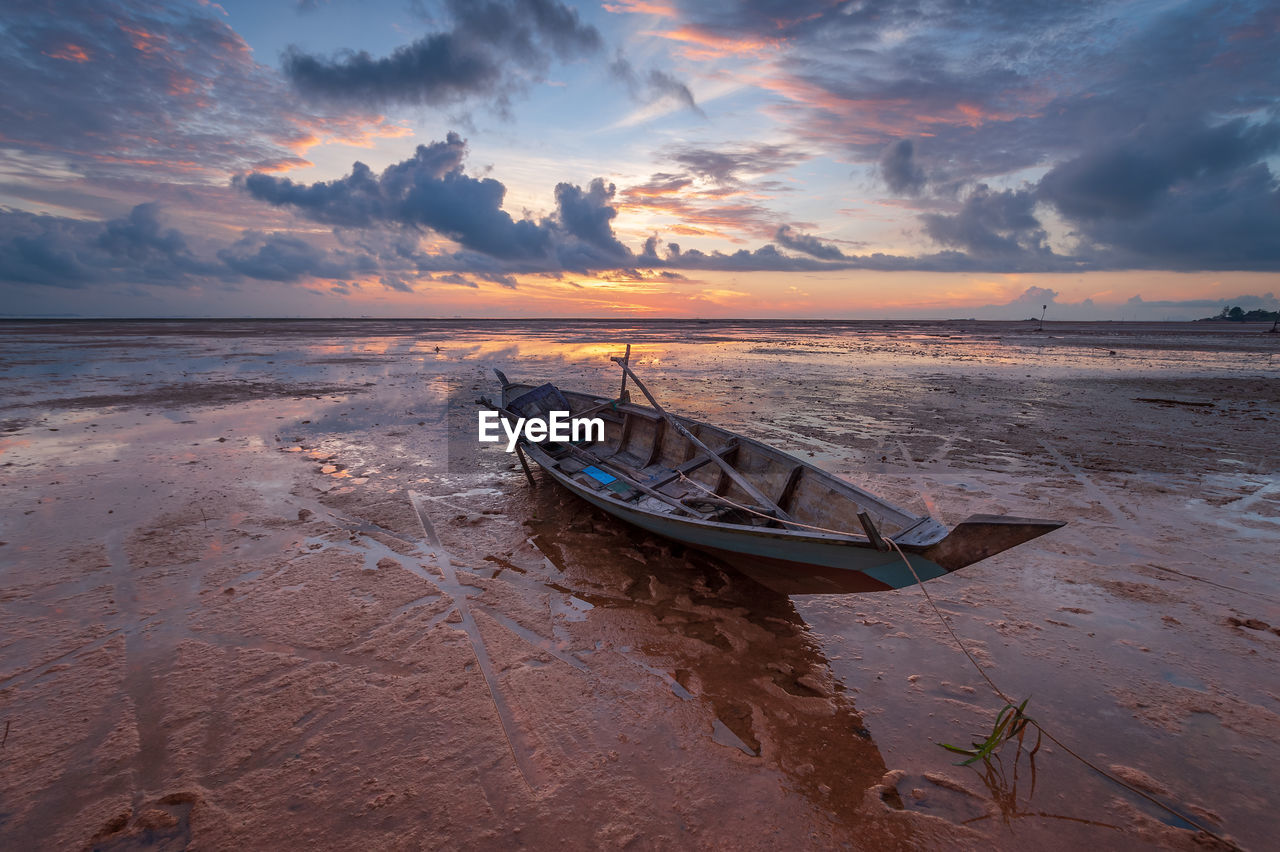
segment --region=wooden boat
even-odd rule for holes
[[[622,390],[615,400],[546,385],[515,384],[495,370],[503,385],[501,406],[482,399],[477,402],[497,408],[503,418],[546,417],[550,411],[569,411],[575,417],[599,417],[605,421],[605,439],[581,444],[520,441],[516,447],[531,483],[535,481],[525,462],[526,453],[555,481],[579,497],[620,520],[719,557],[766,586],[786,594],[853,593],[897,589],[938,577],[1060,528],[1064,522],[1005,516],[974,515],[951,529],[929,516],[918,516],[795,457],[738,433],[665,412],[630,368],[627,359],[614,358],[624,369]],[[653,405],[630,403],[625,387],[630,376]]]

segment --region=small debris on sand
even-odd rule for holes
[[[1226,619],[1226,623],[1235,627],[1241,627],[1257,631],[1266,631],[1270,629],[1270,625],[1262,620],[1255,618],[1245,618],[1243,619],[1232,616]]]

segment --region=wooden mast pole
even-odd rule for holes
[[[631,345],[627,343],[624,358],[619,362],[623,368],[623,372],[618,400],[621,404],[629,401],[629,397],[626,388],[628,373],[628,368]],[[619,360],[617,358],[613,358],[614,362]]]

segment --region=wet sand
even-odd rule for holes
[[[1046,743],[1033,758],[1009,744],[988,769],[959,768],[937,742],[965,743],[990,727],[999,706],[915,590],[857,596],[778,596],[713,560],[625,528],[548,483],[530,490],[511,455],[473,443],[471,398],[497,392],[490,370],[613,394],[618,376],[607,358],[630,340],[637,369],[668,408],[756,436],[949,524],[983,512],[1063,518],[1066,529],[928,584],[935,600],[998,683],[1075,751],[1247,848],[1265,848],[1280,825],[1273,806],[1280,777],[1280,521],[1278,337],[1257,326],[1181,325],[950,323],[424,323],[420,322],[0,323],[0,848],[990,848],[1202,848],[1203,836]]]

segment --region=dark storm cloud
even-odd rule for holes
[[[1280,150],[1280,123],[1236,119],[1218,125],[1182,124],[1145,128],[1138,134],[1100,144],[1050,170],[1038,184],[1037,197],[1074,225],[1082,244],[1080,250],[1100,265],[1160,267],[1176,269],[1277,269],[1280,261],[1280,185],[1264,159]]]
[[[1280,81],[1278,13],[1262,5],[1194,3],[1155,11],[1097,42],[1107,50],[1085,50],[1075,57],[1057,57],[1043,68],[1024,66],[1027,75],[1055,73],[1059,91],[1039,109],[1022,116],[995,116],[967,126],[937,125],[914,153],[926,150],[954,187],[977,177],[1047,162],[1050,170],[1031,189],[1033,198],[1008,193],[986,197],[976,189],[959,215],[927,214],[921,218],[927,234],[939,242],[990,257],[1042,258],[1045,269],[1058,268],[1063,259],[1045,252],[1033,219],[1052,208],[1070,229],[1075,263],[1082,268],[1161,268],[1185,270],[1276,269],[1280,262],[1280,205],[1276,177],[1267,161],[1280,149],[1280,124],[1274,120]],[[1029,205],[1032,200],[1043,207],[1038,216]]]
[[[1030,253],[1048,256],[1049,250],[1045,244],[1047,235],[1034,211],[1036,200],[1034,192],[1029,189],[994,191],[980,183],[965,199],[960,211],[954,215],[924,214],[921,219],[927,233],[936,242],[964,250],[977,256],[984,257]]]
[[[155,257],[177,258],[189,255],[186,239],[178,230],[161,225],[159,205],[152,203],[136,205],[126,218],[107,222],[95,244],[114,257],[125,257],[137,261],[145,261]]]
[[[885,183],[891,191],[903,195],[917,195],[925,185],[925,175],[923,170],[916,162],[914,156],[914,145],[910,139],[902,139],[888,146],[880,157],[879,164],[880,173]]]
[[[318,58],[291,47],[283,57],[283,72],[304,94],[325,96],[359,102],[371,100],[383,102],[396,100],[434,105],[456,102],[472,95],[492,92],[503,78],[500,63],[485,52],[464,49],[447,36],[435,35],[396,49],[389,57],[375,58],[366,52],[350,53],[331,59]]]
[[[1148,213],[1167,201],[1174,188],[1227,179],[1280,149],[1280,122],[1252,123],[1238,118],[1219,125],[1173,125],[1156,128],[1148,127],[1135,136],[1112,141],[1054,167],[1039,183],[1040,197],[1074,220],[1131,219]]]
[[[294,236],[248,231],[232,245],[218,252],[218,257],[232,273],[252,279],[289,282],[314,278],[339,279],[372,274],[379,270],[379,263],[370,255],[354,253],[334,253]]]
[[[925,213],[920,217],[926,234],[940,244],[964,250],[976,258],[1003,258],[1031,268],[1060,269],[1065,263],[1088,269],[1141,268],[1191,270],[1280,269],[1280,186],[1264,160],[1280,149],[1280,124],[1236,119],[1217,124],[1183,122],[1147,126],[1135,134],[1104,140],[1054,167],[1035,185],[1016,190],[993,191],[983,184],[976,185],[956,214]],[[1037,205],[1054,210],[1071,229],[1076,245],[1073,258],[1050,253]]]
[[[346,51],[331,57],[317,57],[292,46],[284,53],[283,72],[305,94],[349,102],[401,102],[436,106],[461,102],[473,97],[504,98],[528,76],[544,74],[553,58],[569,60],[599,51],[603,43],[598,30],[580,20],[577,11],[555,0],[451,0],[445,4],[452,27],[426,35],[382,58],[363,52]]]
[[[357,138],[381,120],[363,111],[338,117],[303,108],[276,71],[257,64],[244,40],[230,28],[213,7],[201,8],[133,0],[64,0],[52,14],[48,3],[6,2],[0,30],[0,120],[6,146],[64,159],[76,171],[91,176],[177,176],[196,182],[251,168],[275,168],[304,162],[299,154],[320,134]]]
[[[136,207],[125,217],[104,222],[93,222],[0,209],[0,282],[23,283],[74,289],[105,282],[125,280],[141,283],[182,286],[194,277],[218,274],[218,264],[201,261],[188,250],[185,237],[176,230],[163,227],[156,204],[143,204]]]
[[[1187,270],[1280,270],[1280,183],[1262,159],[1280,149],[1280,125],[1236,120],[1215,126],[1167,127],[1099,145],[1049,171],[1037,184],[998,192],[981,183],[971,190],[955,214],[926,213],[919,216],[926,234],[938,244],[960,249],[976,260],[1036,270],[1137,268]],[[1070,228],[1075,247],[1070,257],[1050,251],[1041,215],[1052,208]]]
[[[159,205],[148,203],[135,206],[126,216],[106,221],[88,221],[0,209],[0,284],[28,284],[73,289],[119,284],[144,284],[179,287],[208,283],[225,286],[248,280],[293,281],[316,278],[339,279],[372,274],[395,264],[361,250],[328,249],[290,235],[245,231],[239,240],[204,258],[191,251],[185,234],[163,224]]]
[[[49,216],[38,216],[22,212],[0,212],[4,236],[0,241],[0,273],[6,282],[27,283],[70,288],[81,287],[101,277],[103,269],[92,262],[92,246],[102,234],[102,223],[89,223]]]
[[[681,280],[678,269],[745,271],[927,270],[932,271],[1028,271],[1027,254],[985,258],[953,251],[913,257],[880,254],[842,255],[834,247],[788,228],[781,229],[778,243],[803,255],[786,254],[773,244],[731,253],[682,250],[673,242],[660,255],[656,236],[646,241],[643,253],[637,256],[615,239],[609,227],[611,189],[600,180],[585,190],[564,183],[557,189],[561,204],[556,218],[528,224],[545,234],[553,249],[547,257],[500,257],[467,248],[452,253],[424,252],[411,231],[395,232],[380,228],[335,231],[336,248],[286,233],[247,231],[205,259],[188,250],[186,236],[163,225],[154,205],[142,205],[126,216],[102,223],[0,210],[0,285],[31,284],[63,288],[79,288],[123,284],[239,286],[254,281],[301,283],[317,279],[341,282],[345,288],[360,286],[349,279],[377,277],[384,288],[403,292],[413,279],[475,286],[477,279],[515,289],[515,275],[602,272],[625,278]]]
[[[1280,257],[1280,243],[1274,236],[1280,229],[1280,197],[1275,176],[1262,159],[1280,149],[1280,124],[1274,122],[1251,124],[1239,119],[1215,126],[1171,127],[1094,149],[1053,169],[1040,182],[1039,197],[1075,223],[1085,237],[1099,245],[1138,255],[1175,258],[1178,266],[1203,264],[1216,269],[1228,262],[1274,264]]]
[[[1217,179],[1200,180],[1176,188],[1167,199],[1145,214],[1124,218],[1109,218],[1075,222],[1085,243],[1079,254],[1090,257],[1093,265],[1102,268],[1156,268],[1186,270],[1280,270],[1280,185],[1265,164],[1257,163]]]
[[[1025,269],[1027,253],[1040,253],[1043,234],[1026,206],[1025,195],[975,192],[956,223],[935,225],[941,241],[976,249],[972,258],[960,252],[942,252],[918,258],[883,255],[846,255],[836,247],[787,226],[773,225],[769,232],[780,246],[800,254],[786,254],[773,244],[731,253],[681,250],[671,243],[664,258],[657,253],[657,238],[649,240],[638,258],[613,232],[615,187],[597,178],[586,189],[566,183],[557,185],[555,215],[540,220],[511,218],[501,207],[506,188],[497,179],[468,177],[463,171],[466,143],[452,132],[445,141],[419,146],[415,155],[376,174],[359,162],[345,178],[307,185],[258,173],[239,182],[252,197],[274,205],[288,207],[311,220],[358,231],[361,237],[340,236],[386,265],[410,265],[420,274],[458,273],[514,287],[513,274],[597,271],[633,267],[636,262],[666,269],[772,270],[907,269],[950,270]],[[728,152],[689,148],[675,152],[674,158],[704,179],[736,185],[743,174],[767,172],[798,161],[800,155],[777,146],[756,146]],[[462,249],[451,254],[422,254],[406,235],[422,227],[453,239]],[[278,251],[260,259],[256,253],[241,262],[237,272],[265,274]],[[677,190],[685,185],[684,179],[665,174],[657,184]]]
[[[456,133],[449,133],[445,141],[419,146],[413,158],[391,165],[378,175],[358,161],[346,178],[306,185],[263,174],[252,174],[239,181],[250,196],[277,206],[288,206],[310,220],[347,228],[425,228],[452,239],[469,252],[507,263],[522,271],[595,269],[628,260],[632,253],[615,238],[612,229],[614,187],[596,179],[586,191],[565,182],[556,186],[557,215],[544,220],[514,219],[502,207],[507,188],[496,179],[468,177],[461,168],[467,145]],[[488,270],[497,276],[509,270]]]
[[[365,227],[388,216],[377,179],[365,164],[356,162],[350,175],[341,179],[307,185],[295,183],[290,179],[255,173],[238,180],[254,198],[276,205],[289,205],[305,209],[308,217],[320,222],[351,227]]]

